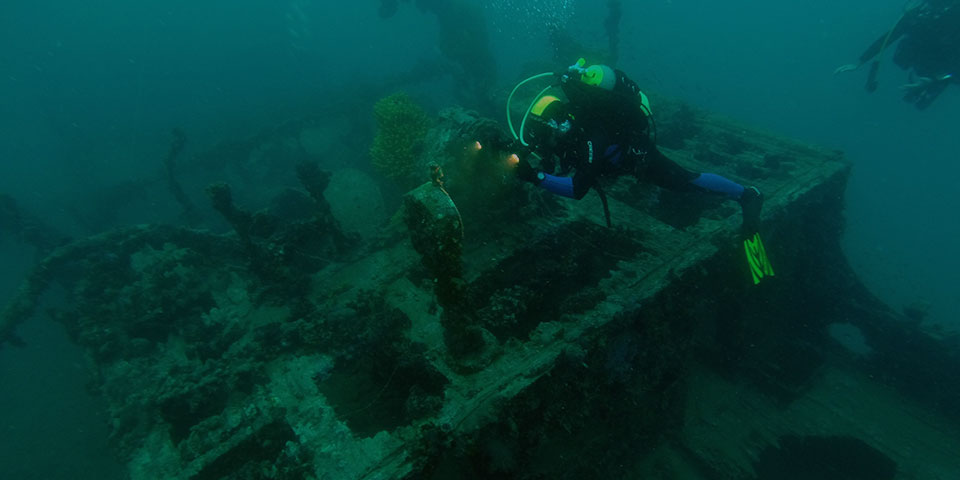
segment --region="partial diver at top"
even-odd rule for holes
[[[868,92],[874,92],[878,85],[878,78],[882,57],[887,48],[899,41],[892,59],[900,68],[909,72],[909,81],[900,87],[904,92],[903,100],[922,110],[931,105],[950,84],[960,82],[960,23],[960,0],[921,0],[910,4],[890,29],[877,38],[862,54],[857,63],[844,65],[836,69],[834,73],[853,71],[870,62],[870,69],[865,87]]]

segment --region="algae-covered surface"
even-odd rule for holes
[[[594,193],[579,201],[554,198],[514,179],[501,149],[505,135],[495,121],[457,107],[417,126],[421,138],[392,158],[380,147],[378,169],[401,169],[382,176],[319,158],[337,136],[338,123],[314,118],[291,121],[236,144],[224,144],[198,156],[201,173],[215,179],[206,190],[211,204],[188,226],[137,225],[62,244],[38,263],[0,319],[3,341],[14,342],[19,323],[55,319],[86,354],[92,387],[107,404],[111,445],[134,479],[654,478],[725,479],[947,479],[960,470],[957,403],[960,398],[956,350],[883,305],[865,290],[848,268],[838,245],[848,167],[840,154],[770,134],[660,98],[660,135],[663,152],[691,170],[715,172],[766,192],[762,232],[777,275],[754,286],[738,239],[739,206],[693,193],[674,193],[625,177],[605,186],[613,225],[607,227],[600,200]]]

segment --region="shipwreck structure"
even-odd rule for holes
[[[406,195],[402,209],[373,234],[358,235],[342,225],[358,223],[327,203],[374,201],[354,190],[348,200],[331,198],[330,175],[304,160],[280,210],[245,211],[226,184],[211,185],[207,193],[234,231],[223,235],[166,225],[123,228],[57,248],[38,266],[0,319],[3,341],[14,338],[16,324],[31,317],[52,284],[62,285],[67,300],[47,308],[88,354],[91,374],[111,413],[111,441],[134,479],[444,479],[461,478],[946,479],[960,471],[960,363],[956,343],[925,331],[872,296],[851,272],[838,245],[843,223],[843,194],[850,168],[840,155],[659,99],[660,145],[667,155],[694,170],[720,173],[766,192],[762,232],[777,275],[754,286],[738,238],[739,206],[696,194],[671,193],[626,177],[605,187],[614,227],[607,228],[600,200],[593,193],[579,202],[557,199],[513,180],[495,147],[501,133],[493,121],[452,109],[433,122],[412,172],[424,184]],[[324,125],[294,122],[242,145],[249,155],[283,144],[309,151],[308,136]],[[444,178],[429,177],[431,163],[443,168]]]

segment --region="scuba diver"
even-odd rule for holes
[[[545,73],[528,78],[516,86],[508,99],[507,120],[515,140],[511,147],[521,153],[510,156],[518,178],[558,195],[580,200],[591,188],[600,195],[608,227],[611,223],[606,198],[599,180],[605,177],[632,175],[666,189],[679,191],[698,190],[722,195],[739,203],[743,214],[742,235],[755,284],[764,277],[773,275],[758,233],[763,196],[756,187],[744,186],[717,174],[692,172],[669,159],[656,147],[655,126],[648,98],[625,73],[605,65],[587,65],[582,57],[565,71],[558,73]],[[513,96],[522,85],[536,78],[552,77],[559,80],[560,91],[554,93],[554,84],[541,91],[526,110],[518,133],[514,127],[510,110]],[[540,158],[536,169],[529,161],[530,156]]]
[[[869,62],[871,64],[865,88],[869,92],[875,91],[878,85],[877,79],[882,56],[888,46],[900,41],[892,59],[900,68],[909,72],[909,83],[900,87],[905,93],[903,99],[921,110],[926,108],[952,83],[960,82],[956,75],[960,65],[960,0],[927,0],[911,4],[891,28],[874,41],[863,53],[857,63],[844,65],[835,70],[834,74],[855,70]]]

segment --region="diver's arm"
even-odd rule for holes
[[[554,194],[579,200],[588,192],[593,180],[593,174],[584,170],[579,170],[573,177],[552,175],[536,169],[532,167],[526,159],[520,159],[517,165],[517,175],[519,179],[532,183]]]
[[[522,157],[517,164],[517,174],[520,179],[534,184],[554,194],[579,200],[586,195],[593,183],[595,176],[590,162],[580,162],[575,159],[567,160],[576,165],[580,165],[573,176],[559,176],[546,173],[532,167],[526,159]],[[590,157],[582,157],[575,151],[570,151],[563,154],[575,157],[586,158]],[[592,145],[588,141],[583,148],[592,150]],[[590,155],[589,150],[585,155]]]
[[[540,172],[537,174],[538,182],[533,182],[551,193],[578,200],[584,197],[589,190],[592,183],[592,176],[585,172],[578,172],[572,177],[566,176],[556,176]]]
[[[856,63],[845,64],[838,67],[834,70],[834,75],[845,72],[853,71],[858,69],[865,64],[878,55],[888,42],[886,32],[876,40],[865,50]]]
[[[908,25],[914,23],[917,15],[913,9],[904,14],[891,29],[885,32],[876,39],[861,55],[856,64],[843,65],[834,71],[837,73],[854,70],[869,62],[883,52],[886,47],[895,42],[905,34]]]
[[[886,32],[878,37],[861,55],[858,60],[857,67],[867,63],[879,54],[886,43],[894,40],[893,35],[889,35],[891,38],[887,40],[888,32]]]

